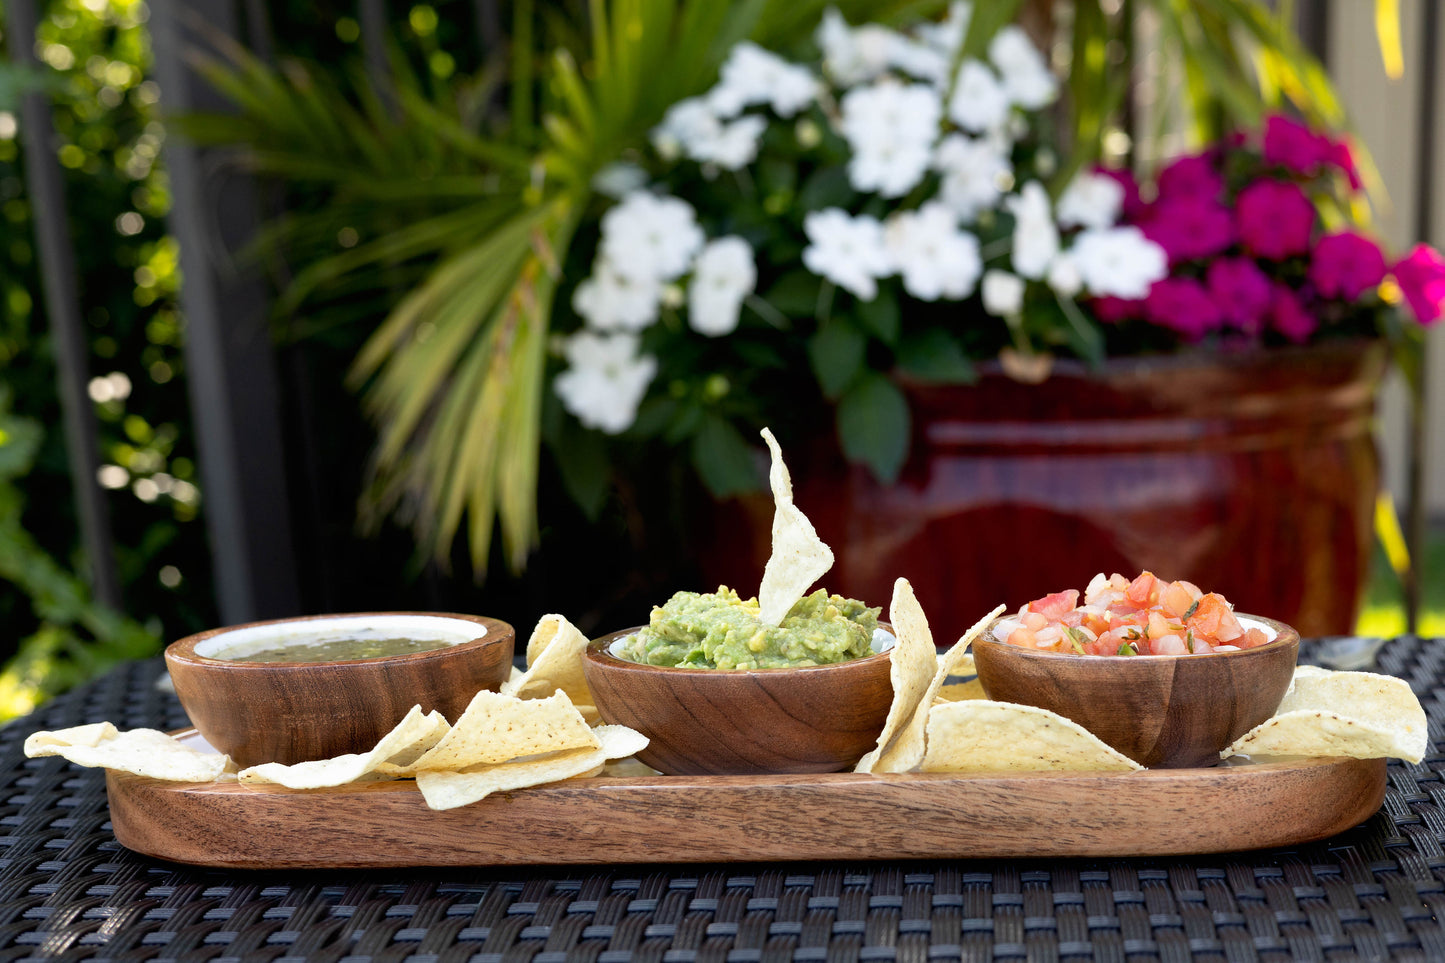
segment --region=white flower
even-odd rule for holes
[[[970,223],[983,211],[994,207],[1005,190],[1012,185],[1013,174],[1009,158],[994,140],[972,138],[956,133],[947,136],[937,147],[933,161],[934,168],[942,173],[939,198],[965,223]]]
[[[856,87],[844,95],[840,104],[842,133],[853,152],[848,168],[850,183],[859,191],[874,191],[886,197],[901,197],[918,184],[927,171],[942,112],[938,94],[923,84],[903,85],[886,81],[868,86]]]
[[[882,226],[875,218],[868,216],[853,217],[839,208],[828,208],[821,211],[810,212],[805,218],[804,229],[810,243],[802,255],[805,266],[814,274],[825,278],[851,292],[864,301],[871,301],[877,294],[876,279],[893,273],[893,265],[885,244]]]
[[[737,325],[742,302],[755,289],[757,276],[753,250],[745,240],[735,236],[725,236],[708,243],[696,258],[692,280],[688,290],[689,324],[696,331],[707,336],[718,336],[731,333]]]
[[[1070,251],[1070,257],[1077,266],[1083,284],[1091,294],[1135,300],[1145,297],[1153,284],[1168,275],[1167,256],[1161,247],[1146,238],[1137,227],[1125,226],[1095,230],[1085,230],[1077,236]]]
[[[901,36],[896,38],[889,55],[889,62],[894,67],[910,76],[926,81],[936,88],[946,87],[948,76],[948,72],[952,62],[951,57],[926,44]]]
[[[688,155],[695,160],[705,163],[713,163],[728,170],[737,170],[752,162],[756,156],[759,139],[766,127],[766,120],[760,116],[748,115],[721,126],[715,137],[697,142]]]
[[[893,31],[871,23],[854,30],[834,7],[825,11],[814,37],[823,54],[823,67],[839,86],[847,87],[876,78],[887,70],[891,63],[894,46],[900,36]]]
[[[1002,317],[1015,316],[1021,312],[1025,285],[1024,280],[1013,274],[999,269],[991,269],[983,274],[981,286],[981,296],[984,308],[990,314]]]
[[[949,6],[948,14],[937,24],[925,23],[919,26],[916,32],[922,41],[939,52],[951,63],[964,41],[972,12],[972,4],[964,0],[954,0]]]
[[[1059,250],[1059,235],[1051,214],[1050,202],[1046,190],[1036,181],[1028,181],[1018,194],[1007,198],[1005,204],[1014,217],[1015,225],[1012,240],[1012,266],[1017,273],[1028,279],[1040,279],[1044,277],[1052,260]]]
[[[632,280],[670,281],[687,271],[695,252],[703,245],[704,237],[691,206],[676,197],[654,195],[645,191],[637,191],[630,194],[602,216],[600,252],[616,273]]]
[[[865,149],[857,151],[850,160],[847,168],[850,182],[856,190],[875,192],[886,198],[902,197],[922,180],[929,167],[930,153],[927,145],[881,140]]]
[[[989,45],[989,58],[999,70],[1003,80],[1003,87],[1011,102],[1029,110],[1039,109],[1052,101],[1057,93],[1057,82],[1044,59],[1023,29],[1015,25],[1006,25],[995,34]]]
[[[1079,172],[1063,191],[1056,206],[1056,215],[1059,226],[1067,228],[1076,226],[1088,228],[1099,229],[1114,226],[1122,209],[1124,194],[1123,186],[1113,178],[1097,172]]]
[[[851,147],[866,145],[868,141],[884,137],[898,137],[911,141],[931,143],[937,136],[942,109],[937,93],[927,86],[920,84],[905,85],[886,80],[871,85],[854,88],[846,93],[840,103],[842,114],[842,132]]]
[[[674,156],[678,153],[690,154],[696,144],[716,138],[721,130],[721,122],[712,107],[701,97],[692,97],[677,102],[669,108],[660,124],[652,132],[651,138],[658,151],[665,156]]]
[[[920,300],[933,301],[943,298],[959,300],[972,293],[982,270],[982,265],[977,238],[972,234],[959,230],[955,214],[941,203],[929,203],[917,211],[901,212],[889,220],[885,234],[890,254],[901,275],[905,291]]]
[[[730,123],[724,122],[710,94],[708,98],[689,98],[679,102],[669,109],[660,125],[653,130],[651,137],[654,146],[666,160],[681,154],[699,162],[716,164],[726,169],[735,170],[747,165],[756,157],[758,140],[766,126],[766,119],[756,116],[744,116]]]
[[[656,372],[657,362],[653,356],[637,356],[639,339],[631,333],[601,334],[584,330],[569,338],[565,352],[570,367],[556,377],[553,387],[565,406],[583,425],[615,435],[629,428],[635,420],[638,406]]]
[[[1083,286],[1082,277],[1077,264],[1070,253],[1066,252],[1056,256],[1049,268],[1046,280],[1051,289],[1063,297],[1072,298],[1077,295]]]
[[[753,43],[744,41],[734,46],[720,71],[720,82],[708,96],[710,102],[717,96],[718,100],[714,104],[722,117],[732,116],[747,105],[768,104],[780,117],[791,117],[814,101],[818,82],[806,68],[793,64]],[[721,108],[731,108],[736,103],[736,108],[725,114]]]
[[[604,330],[625,329],[634,331],[647,327],[656,320],[662,293],[661,286],[657,279],[650,277],[633,278],[619,274],[605,258],[599,258],[590,277],[581,282],[574,291],[572,305],[575,311],[593,327]]]
[[[948,108],[948,116],[960,126],[974,132],[992,131],[1001,128],[1009,116],[1010,100],[1004,88],[991,70],[983,63],[974,59],[966,59],[960,67]]]

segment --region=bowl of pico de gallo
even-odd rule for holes
[[[980,683],[989,699],[1046,708],[1076,722],[1125,755],[1150,768],[1190,768],[1217,764],[1221,750],[1275,713],[1293,677],[1300,639],[1294,628],[1272,619],[1234,612],[1227,599],[1186,581],[1166,581],[1146,571],[1135,577],[1097,575],[1081,593],[1075,589],[1048,594],[993,622],[972,646]]]

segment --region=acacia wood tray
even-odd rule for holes
[[[112,827],[119,842],[138,853],[183,863],[244,868],[301,868],[1029,857],[1046,856],[1145,856],[1236,851],[1296,844],[1332,836],[1369,818],[1384,801],[1386,760],[1318,758],[1208,768],[1117,773],[1076,773],[591,777],[494,795],[471,805],[441,812],[429,810],[412,781],[375,782],[331,789],[303,791],[229,783],[185,784],[107,772]],[[200,741],[192,729],[177,735]]]

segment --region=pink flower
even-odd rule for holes
[[[1318,327],[1318,320],[1306,310],[1295,293],[1286,284],[1277,284],[1274,289],[1270,315],[1273,328],[1294,343],[1304,343]]]
[[[1093,299],[1090,303],[1095,315],[1102,323],[1117,323],[1134,318],[1140,317],[1143,313],[1144,301],[1125,299],[1113,296],[1102,296]]]
[[[1202,154],[1180,157],[1161,170],[1158,176],[1158,190],[1160,199],[1185,197],[1196,198],[1210,201],[1217,200],[1224,188],[1224,181],[1210,156]]]
[[[1214,302],[1206,288],[1199,281],[1185,277],[1171,277],[1154,283],[1144,303],[1147,320],[1177,332],[1188,341],[1199,341],[1207,333],[1220,327],[1223,319],[1219,305]]]
[[[1218,306],[1224,321],[1247,333],[1256,334],[1261,330],[1274,296],[1270,280],[1251,259],[1239,258],[1220,258],[1210,263],[1206,275],[1206,281],[1211,298]]]
[[[1228,210],[1218,202],[1202,197],[1165,198],[1155,203],[1140,226],[1146,236],[1164,249],[1171,265],[1184,261],[1210,257],[1223,251],[1233,243],[1235,238],[1234,226]]]
[[[1315,133],[1302,123],[1282,115],[1275,114],[1267,118],[1263,141],[1263,156],[1266,163],[1281,166],[1294,173],[1306,176],[1316,175],[1322,165],[1329,162],[1334,145],[1328,137]]]
[[[1445,261],[1437,251],[1425,244],[1419,244],[1391,270],[1417,322],[1427,325],[1434,323],[1445,313]]]
[[[1377,286],[1386,275],[1386,264],[1379,246],[1371,239],[1355,231],[1344,231],[1324,236],[1316,245],[1307,275],[1321,297],[1354,302],[1365,292]]]
[[[1358,191],[1362,189],[1363,185],[1362,179],[1354,158],[1353,148],[1347,137],[1332,143],[1328,162],[1339,169],[1345,174],[1351,190]]]
[[[1258,256],[1277,261],[1308,251],[1315,218],[1315,209],[1299,185],[1261,178],[1242,189],[1236,200],[1236,217],[1241,242],[1248,251]]]
[[[1139,185],[1131,170],[1096,167],[1095,172],[1111,178],[1120,184],[1124,190],[1124,195],[1120,218],[1121,223],[1134,223],[1143,215],[1147,207],[1141,199]]]

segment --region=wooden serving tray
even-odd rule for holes
[[[108,771],[107,785],[113,830],[120,843],[142,854],[183,863],[244,868],[300,868],[1028,857],[1051,856],[1147,856],[1235,851],[1295,844],[1332,836],[1365,820],[1382,805],[1386,781],[1386,760],[1320,758],[1199,769],[1109,773],[1073,773],[591,777],[498,794],[471,805],[440,812],[428,809],[413,781],[394,781],[306,791],[225,783],[181,784]],[[200,741],[192,729],[177,735]]]

